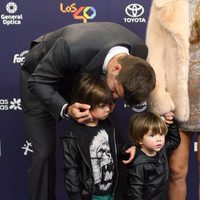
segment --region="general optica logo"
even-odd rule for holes
[[[10,3],[7,3],[6,7],[6,11],[11,14],[13,14],[17,11],[18,7],[16,3],[12,2],[8,2]]]
[[[127,23],[142,23],[146,22],[146,19],[143,17],[142,16],[144,13],[144,7],[142,5],[138,4],[130,4],[125,8],[125,12],[128,17],[129,18],[124,18],[124,22]]]
[[[63,3],[60,3],[60,11],[63,13],[73,13],[73,15],[74,19],[78,20],[82,20],[83,23],[87,23],[89,19],[90,20],[91,20],[95,18],[96,16],[96,9],[94,7],[90,6],[82,6],[77,8],[76,3],[73,3],[69,5],[65,6],[64,5]]]
[[[8,25],[6,26],[13,25],[21,25],[23,18],[22,14],[16,14],[18,15],[14,14],[17,12],[18,8],[17,4],[14,2],[8,2],[5,7],[5,9],[7,13],[8,14],[1,14],[1,18],[3,25]]]

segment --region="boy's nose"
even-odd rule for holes
[[[104,109],[106,112],[110,112],[110,106],[105,106]]]
[[[161,136],[160,135],[156,135],[156,140],[159,141],[161,140]]]

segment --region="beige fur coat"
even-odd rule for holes
[[[151,111],[155,112],[161,115],[170,111],[175,111],[175,117],[180,121],[187,121],[189,114],[188,82],[189,56],[189,9],[188,0],[153,0],[150,12],[149,20],[147,25],[146,42],[149,49],[148,61],[154,69],[156,74],[156,87],[152,93],[148,102]]]

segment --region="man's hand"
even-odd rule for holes
[[[80,123],[85,123],[89,121],[92,121],[92,117],[90,113],[90,105],[86,104],[82,104],[77,102],[73,104],[68,107],[68,115],[75,120]]]
[[[130,163],[133,159],[135,155],[136,149],[136,148],[137,147],[133,146],[131,147],[124,152],[131,154],[130,155],[128,160],[124,160],[122,161],[125,165],[126,164]]]

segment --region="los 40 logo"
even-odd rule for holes
[[[74,13],[73,15],[74,19],[83,20],[83,23],[87,23],[88,20],[90,19],[90,20],[95,18],[96,14],[96,9],[94,7],[88,6],[82,6],[78,8],[76,7],[76,3],[72,3],[71,5],[65,6],[64,7],[63,3],[60,3],[60,11],[63,13]]]

